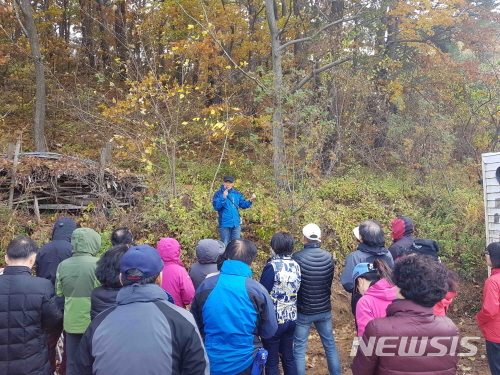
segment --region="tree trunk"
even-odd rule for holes
[[[115,22],[114,26],[116,46],[117,52],[120,59],[119,63],[120,79],[124,81],[127,77],[126,65],[127,63],[127,54],[128,48],[126,34],[125,24],[126,20],[126,13],[125,0],[121,0],[116,3],[115,16]]]
[[[91,68],[95,68],[95,61],[93,43],[93,34],[92,30],[93,18],[93,9],[91,0],[79,0],[80,10],[81,23],[82,45],[84,53],[88,60],[89,65]]]
[[[272,125],[273,167],[277,186],[282,189],[286,188],[287,183],[286,179],[285,138],[283,119],[283,89],[282,54],[280,50],[280,35],[276,20],[275,11],[275,4],[274,0],[266,0],[266,14],[271,36],[271,48],[273,72],[273,78],[272,95],[273,99],[272,118]]]
[[[36,93],[35,110],[33,127],[34,131],[34,140],[35,150],[38,152],[42,152],[46,151],[45,124],[46,100],[46,90],[43,59],[40,48],[39,41],[39,37],[36,29],[33,11],[32,10],[30,0],[18,0],[24,19],[24,25],[28,38],[31,52],[35,67]]]
[[[96,0],[96,12],[99,18],[99,33],[101,56],[102,67],[102,71],[107,75],[111,72],[109,50],[108,38],[107,31],[109,28],[108,13],[102,0]]]

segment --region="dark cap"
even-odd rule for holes
[[[151,246],[145,245],[138,245],[130,248],[123,256],[120,263],[120,271],[122,274],[131,269],[137,269],[143,272],[142,277],[132,277],[128,279],[141,280],[157,275],[162,271],[164,264],[157,250]]]
[[[438,253],[440,249],[438,244],[435,240],[425,239],[415,239],[412,245],[406,251],[407,254],[415,253],[418,254],[427,255],[432,257],[438,260]]]
[[[228,176],[224,176],[223,180],[224,182],[228,181],[232,183],[234,183],[235,180],[233,176],[227,175]]]

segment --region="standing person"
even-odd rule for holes
[[[157,249],[164,263],[164,266],[162,276],[162,288],[172,296],[175,304],[180,307],[184,308],[191,303],[195,293],[195,290],[192,282],[183,264],[180,259],[181,253],[181,246],[178,241],[172,238],[162,238],[157,245]]]
[[[221,241],[227,246],[229,242],[235,239],[239,239],[241,235],[241,219],[239,213],[239,208],[246,209],[252,206],[252,203],[256,196],[254,192],[249,200],[245,200],[243,196],[240,192],[233,188],[235,180],[233,176],[224,176],[223,183],[218,191],[214,195],[212,204],[213,203],[214,210],[218,211],[218,222]]]
[[[264,347],[268,352],[268,358],[265,367],[266,375],[279,375],[279,358],[281,353],[281,362],[285,375],[297,375],[297,368],[293,354],[293,338],[295,330],[297,315],[297,294],[300,286],[301,278],[300,268],[297,262],[292,259],[292,255],[294,248],[294,239],[290,233],[280,232],[273,235],[270,245],[274,253],[264,268],[261,277],[260,282],[269,292],[275,308],[278,325],[278,329],[273,337],[269,339],[262,339]]]
[[[458,294],[459,287],[458,280],[458,276],[454,271],[449,270],[449,281],[448,279],[449,288],[447,293],[443,299],[434,306],[434,314],[441,316],[446,316],[450,306],[453,301],[454,297]]]
[[[77,227],[75,221],[70,218],[59,218],[55,224],[52,233],[51,241],[40,248],[36,257],[36,272],[37,276],[50,280],[55,290],[56,274],[57,268],[60,263],[66,259],[70,258],[72,254],[71,237],[73,232]],[[56,372],[56,350],[57,344],[63,330],[63,320],[55,327],[46,329],[47,340],[49,351],[49,357],[52,373]],[[58,373],[61,375],[66,375],[66,351],[63,346],[62,358]],[[64,297],[56,297],[57,304],[62,312],[64,309]]]
[[[113,230],[111,237],[111,242],[113,246],[120,244],[134,245],[133,240],[133,236],[131,232],[128,227],[119,227]]]
[[[7,246],[5,258],[6,266],[3,273],[0,277],[0,330],[0,374],[17,374],[46,375],[53,374],[49,360],[49,352],[46,339],[45,329],[57,326],[61,321],[62,313],[56,302],[53,285],[48,279],[31,276],[31,269],[34,265],[38,248],[37,244],[29,238],[24,236],[17,236]]]
[[[97,267],[95,271],[96,278],[100,282],[101,286],[94,288],[91,294],[91,306],[90,317],[92,321],[99,313],[116,304],[116,298],[118,293],[122,286],[119,279],[120,271],[120,262],[123,255],[127,252],[130,246],[122,243],[114,246],[103,254],[101,258],[97,262]]]
[[[272,301],[266,289],[258,282],[251,278],[252,272],[250,267],[257,254],[257,248],[251,241],[244,239],[238,239],[230,242],[222,256],[225,260],[222,265],[220,274],[207,278],[198,288],[192,304],[191,310],[204,340],[206,349],[210,362],[210,375],[250,375],[256,350],[262,347],[260,338],[267,339],[272,338],[277,329],[277,322]]]
[[[291,257],[300,265],[301,275],[301,284],[298,292],[297,307],[298,313],[294,338],[294,354],[298,375],[304,375],[306,366],[305,358],[310,327],[313,323],[321,339],[326,355],[329,374],[341,375],[341,368],[332,328],[332,311],[330,298],[335,264],[332,254],[321,248],[321,230],[316,224],[310,223],[303,228],[302,242],[305,247]]]
[[[147,245],[139,245],[130,248],[123,256],[120,263],[120,280],[123,286],[118,293],[116,306],[110,308],[98,315],[87,328],[79,346],[73,373],[77,375],[107,375],[111,374],[130,375],[145,374],[186,375],[209,375],[210,371],[208,362],[201,338],[192,315],[185,310],[167,302],[167,294],[160,288],[162,275],[163,263],[157,250]]]
[[[386,309],[396,298],[396,287],[392,284],[391,277],[392,271],[386,263],[382,260],[376,259],[373,264],[369,263],[361,263],[356,266],[353,271],[353,278],[355,285],[355,289],[362,296],[358,302],[356,309],[357,336],[362,338],[366,325],[375,318],[386,317]]]
[[[346,259],[344,269],[340,277],[340,281],[347,292],[352,293],[351,302],[352,315],[356,315],[355,310],[357,302],[361,297],[361,294],[354,292],[354,283],[352,277],[353,270],[358,263],[373,263],[375,259],[381,259],[392,268],[394,264],[392,256],[385,246],[385,235],[380,225],[374,221],[364,221],[359,227],[359,239],[361,243],[358,245],[357,250],[349,254]]]
[[[403,255],[404,255],[404,250],[408,249],[412,244],[414,240],[414,225],[413,220],[407,217],[403,216],[392,220],[391,225],[392,235],[393,241],[392,245],[388,249],[392,256],[394,261]]]
[[[490,277],[485,282],[483,292],[483,301],[481,311],[477,314],[476,319],[486,341],[486,345],[487,357],[490,370],[493,375],[500,375],[500,242],[493,242],[488,245],[485,253],[487,265],[492,268]]]
[[[440,262],[438,254],[440,250],[439,244],[435,240],[425,239],[414,239],[414,241],[409,248],[403,251],[407,255],[419,254],[428,256],[437,262]],[[448,281],[449,289],[445,297],[434,306],[434,315],[445,316],[454,298],[458,293],[458,276],[449,269],[449,279]]]
[[[223,242],[211,239],[204,239],[199,241],[196,247],[196,252],[198,263],[193,264],[189,272],[190,277],[196,290],[209,274],[218,272],[217,263],[218,257],[225,251],[225,246]]]
[[[448,289],[448,277],[449,273],[445,266],[432,260],[429,256],[416,255],[403,257],[396,262],[393,274],[393,280],[397,288],[397,295],[398,299],[388,306],[386,317],[373,319],[367,325],[352,366],[353,375],[398,374],[417,374],[421,375],[442,374],[456,374],[458,361],[456,346],[459,336],[457,328],[450,318],[433,314],[433,306],[444,297]]]
[[[78,228],[73,232],[71,240],[72,248],[72,257],[61,262],[57,268],[56,281],[56,291],[58,296],[65,297],[64,322],[64,328],[66,335],[67,367],[71,368],[72,363],[75,359],[76,350],[83,334],[90,323],[91,295],[94,288],[100,285],[95,274],[96,264],[98,260],[95,256],[99,251],[101,244],[101,238],[98,233],[89,228]]]

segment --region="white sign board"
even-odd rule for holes
[[[494,153],[490,153],[482,154],[482,167],[483,185],[484,199],[485,217],[486,239],[486,246],[493,242],[500,242],[500,152],[496,152]],[[488,267],[489,270],[488,274],[490,274],[490,268]]]
[[[484,193],[485,220],[486,234],[486,245],[491,243],[500,241],[500,152],[490,153],[482,154],[483,189]]]

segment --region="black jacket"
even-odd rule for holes
[[[413,243],[415,239],[414,237],[410,235],[411,236],[404,237],[394,241],[394,242],[388,249],[392,256],[394,261],[403,255],[404,255],[405,251],[406,250],[410,248]]]
[[[48,280],[32,276],[30,268],[22,266],[7,266],[0,278],[0,374],[17,375],[49,375],[51,371],[48,356],[48,350],[44,328],[56,326],[62,318],[62,313],[56,303],[53,285]]]
[[[299,264],[301,271],[301,284],[298,292],[297,307],[299,313],[309,315],[318,314],[331,311],[330,296],[334,270],[334,262],[332,254],[320,248],[320,243],[307,243],[303,249],[293,255],[292,258]]]
[[[109,308],[116,305],[116,298],[121,288],[114,288],[102,286],[93,289],[91,296],[91,307],[90,316],[92,321],[99,313]]]
[[[354,289],[354,282],[352,278],[352,273],[357,264],[362,263],[373,263],[373,260],[380,259],[386,262],[390,268],[393,268],[394,262],[391,254],[388,249],[382,246],[378,247],[376,246],[370,247],[363,243],[359,243],[357,250],[349,254],[346,259],[344,270],[340,276],[340,280],[344,288],[347,292],[352,293]]]
[[[36,262],[36,275],[51,281],[54,288],[56,277],[56,271],[59,264],[64,260],[72,256],[71,235],[76,228],[76,224],[73,219],[67,218],[62,218],[57,220],[54,226],[52,234],[52,241],[41,247],[37,253]],[[62,311],[64,308],[64,297],[57,297],[57,301],[60,308]]]

